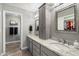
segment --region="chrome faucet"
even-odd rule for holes
[[[66,44],[67,42],[67,41],[63,39],[63,43]]]
[[[61,39],[58,41],[64,44],[68,44],[68,43],[65,39]]]

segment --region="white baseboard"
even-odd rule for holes
[[[0,56],[4,56],[5,54],[6,53],[2,53]]]
[[[27,51],[28,47],[24,47],[22,48],[21,49],[21,50],[25,50],[26,49]]]
[[[21,41],[20,40],[16,41],[6,42],[6,44],[12,43],[16,43]]]

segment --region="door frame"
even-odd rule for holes
[[[23,14],[11,11],[3,10],[3,54],[6,54],[6,15],[5,17],[6,13],[10,13],[16,15],[20,15],[21,17],[20,22],[21,20],[20,25],[21,23],[20,27],[21,31],[20,30],[21,34],[20,40],[21,42],[20,47],[22,50],[23,46]]]

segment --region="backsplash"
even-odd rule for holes
[[[67,41],[68,42],[70,43],[68,44],[74,44],[72,43],[76,40],[78,40],[79,43],[79,34],[67,34],[63,33],[65,34],[61,33],[54,33],[52,36],[52,40],[54,36],[55,37],[58,38],[53,40],[58,40],[63,39]]]

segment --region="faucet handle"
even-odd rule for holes
[[[68,41],[64,39],[60,39],[63,44],[66,44],[67,42]]]
[[[63,39],[63,43],[66,44],[67,42],[67,41]]]
[[[68,40],[64,40],[64,44],[70,45],[70,42]]]

